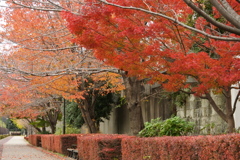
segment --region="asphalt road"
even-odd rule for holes
[[[27,160],[74,160],[71,158],[65,157],[61,155],[51,152],[45,150],[39,147],[36,147],[31,145],[25,140],[23,136],[11,136],[4,139],[0,140],[0,160],[20,160],[18,159]]]

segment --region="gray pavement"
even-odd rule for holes
[[[45,150],[40,147],[36,147],[31,145],[25,140],[23,136],[12,136],[4,139],[0,140],[0,151],[1,157],[0,155],[0,160],[20,160],[18,159],[27,160],[74,160],[71,158],[67,157],[48,151]]]

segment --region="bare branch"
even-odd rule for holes
[[[36,10],[45,11],[50,11],[59,12],[63,11],[63,8],[59,9],[49,8],[39,8],[31,6],[23,5],[25,4],[17,3],[16,1],[12,0],[12,3],[18,5],[22,7]]]
[[[97,68],[69,68],[60,70],[44,72],[31,72],[23,71],[19,69],[12,67],[13,68],[2,66],[0,66],[0,70],[6,73],[18,73],[23,75],[34,76],[42,77],[51,76],[67,75],[80,74],[85,73],[94,74],[104,72],[109,72],[118,73],[118,69],[112,68],[107,69]]]

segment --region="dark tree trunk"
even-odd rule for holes
[[[79,107],[83,118],[85,123],[86,124],[88,128],[90,133],[98,133],[99,131],[99,129],[96,123],[95,116],[95,109],[94,111],[95,99],[94,91],[93,89],[93,93],[89,93],[92,95],[90,97],[89,94],[86,93],[83,95],[84,99],[79,99],[77,100],[78,106]],[[80,80],[79,81],[79,85],[78,87],[79,91],[85,91],[87,86],[88,87],[89,87],[85,79],[88,75],[83,75],[79,76]]]
[[[229,89],[227,90],[225,90],[224,95],[226,99],[225,110],[225,112],[222,110],[220,108],[213,99],[209,93],[207,94],[206,95],[206,100],[207,98],[213,108],[218,114],[227,124],[228,128],[227,132],[229,133],[233,133],[235,130],[235,122],[233,114],[234,114],[234,111],[232,107],[231,98],[231,90]]]
[[[144,128],[144,126],[141,107],[139,104],[134,104],[136,105],[132,104],[134,105],[128,106],[129,114],[130,126],[131,132],[133,135],[137,135],[139,132],[140,131]]]
[[[46,132],[46,127],[44,125],[42,128],[42,133],[46,133],[47,131]]]
[[[47,132],[46,128],[46,124],[45,123],[42,127],[42,133],[46,133]],[[44,116],[42,116],[42,119],[45,120]]]
[[[231,97],[232,98],[231,94],[231,90],[229,89],[230,90],[226,91],[226,98],[227,96],[226,101],[226,113],[228,128],[228,133],[232,133],[235,132],[235,125],[234,114],[233,116],[234,112],[232,107],[232,103],[231,99],[232,101]]]
[[[90,104],[89,106],[87,99],[83,99],[85,100],[77,101],[77,102],[82,114],[82,116],[84,120],[84,121],[88,127],[90,133],[98,133],[99,131],[98,127],[96,126],[94,112],[93,107],[92,109]]]
[[[139,80],[135,77],[128,77],[125,75],[123,75],[123,79],[124,81],[126,98],[127,102],[127,106],[129,113],[130,124],[131,134],[135,135],[139,134],[137,133],[142,130],[144,126],[141,107],[140,103],[141,97],[141,81]]]
[[[235,132],[235,122],[234,117],[235,116],[231,115],[227,117],[228,131],[228,133],[232,133]]]
[[[47,118],[49,122],[51,130],[51,133],[54,134],[56,130],[56,125],[58,120],[58,116],[60,113],[60,112],[54,109],[53,109],[49,111],[48,111],[46,115]]]
[[[56,130],[56,126],[59,116],[60,112],[61,114],[60,105],[62,104],[54,101],[52,102],[47,104],[47,105],[45,120],[48,121],[51,129],[51,133],[54,134]]]

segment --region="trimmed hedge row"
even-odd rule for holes
[[[69,134],[67,135],[32,135],[27,138],[30,143],[37,146],[40,136],[42,147],[48,150],[60,153],[67,155],[67,148],[70,148],[73,144],[77,144],[78,153],[81,160],[87,160],[91,159],[98,160],[143,160],[147,159],[156,160],[174,160],[176,159],[183,160],[187,159],[192,160],[207,160],[211,159],[226,160],[224,159],[233,160],[240,160],[240,134],[232,134],[212,136],[189,136],[169,137],[167,136],[163,137],[141,138],[132,136],[112,134]]]
[[[77,136],[81,136],[80,135],[72,134],[70,135],[58,135],[54,137],[54,147],[53,151],[59,153],[66,155],[68,154],[67,149],[67,148],[71,148],[73,144],[77,145]]]
[[[230,135],[206,136],[192,136],[170,137],[165,137],[143,138],[126,138],[122,140],[122,154],[123,160],[149,159],[154,160],[173,160],[177,159],[182,160],[207,160],[211,159],[222,160],[240,160],[240,134],[228,134]]]
[[[78,148],[79,158],[83,160],[88,160],[92,159],[97,160],[120,160],[122,159],[121,148],[121,142],[123,138],[129,137],[130,136],[122,135],[116,135],[110,134],[112,135],[104,134],[92,134],[94,135],[84,136],[78,136],[77,140],[77,144]]]
[[[40,134],[38,135],[31,135],[27,137],[25,137],[26,141],[27,139],[29,143],[35,146],[39,146],[40,148],[41,144],[41,136],[44,136]]]
[[[35,146],[38,146],[43,148],[47,150],[59,153],[66,155],[68,154],[67,152],[67,148],[70,148],[73,144],[77,144],[77,136],[80,136],[80,134],[61,135],[57,135],[49,134],[45,135],[44,134],[40,135],[30,135],[24,139],[28,140],[29,143]]]
[[[42,146],[41,147],[45,149],[50,151],[54,151],[55,148],[54,143],[55,145],[54,140],[55,135],[49,134],[50,135],[45,134],[47,135],[41,135],[41,142]]]

